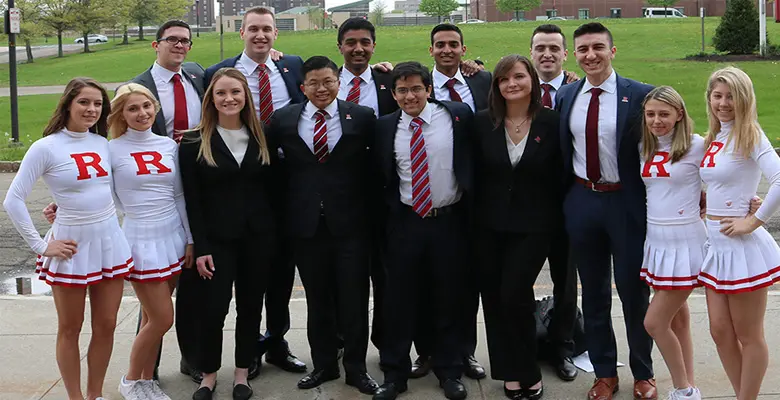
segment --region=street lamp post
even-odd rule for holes
[[[220,60],[224,59],[224,52],[223,39],[224,33],[223,16],[224,10],[223,6],[224,4],[224,0],[216,0],[219,4],[219,9],[220,13],[219,17],[220,31]]]
[[[8,52],[9,63],[10,97],[11,125],[11,136],[13,144],[19,145],[19,131],[18,108],[17,76],[16,53],[16,38],[17,34],[10,29],[11,25],[11,12],[15,7],[14,0],[8,0],[8,9],[5,15],[5,21],[8,31],[9,53]]]
[[[200,0],[196,0],[196,24],[197,28],[196,32],[196,36],[199,37],[200,25],[200,8],[199,6]]]

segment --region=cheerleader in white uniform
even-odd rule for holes
[[[79,336],[84,318],[85,298],[89,287],[92,332],[88,357],[87,400],[101,399],[103,382],[112,351],[117,312],[122,298],[123,280],[134,268],[130,248],[118,224],[112,193],[111,161],[107,139],[107,119],[110,109],[107,93],[96,81],[88,78],[75,78],[69,84],[41,138],[30,146],[10,187],[3,204],[12,222],[31,248],[38,253],[37,272],[51,286],[58,316],[56,352],[58,365],[69,399],[84,400],[80,385]],[[24,203],[39,176],[43,178],[59,208],[59,216],[44,239],[39,236]]]
[[[706,288],[711,334],[716,344],[723,365],[739,400],[756,399],[768,364],[768,352],[763,330],[768,287],[780,279],[780,248],[772,237],[762,226],[780,207],[780,160],[757,122],[756,100],[752,82],[745,72],[733,67],[717,70],[710,78],[706,94],[708,104],[709,130],[706,140],[707,149],[700,164],[700,174],[708,189],[707,224],[709,247],[698,279]],[[771,185],[764,202],[754,215],[743,217],[747,212],[750,199],[755,195],[762,173]]]
[[[692,123],[681,96],[670,86],[661,86],[650,92],[645,98],[643,136],[639,151],[642,155],[641,174],[647,193],[647,229],[641,278],[656,290],[645,318],[645,327],[656,342],[669,369],[675,389],[668,395],[671,400],[702,399],[699,389],[694,386],[693,369],[693,348],[686,300],[694,288],[699,286],[698,277],[705,254],[706,230],[700,216],[701,180],[699,174],[699,165],[704,153],[704,139],[692,133]]]
[[[119,390],[125,399],[169,399],[152,378],[161,339],[173,323],[173,310],[169,284],[182,268],[192,266],[192,242],[178,166],[178,146],[172,139],[152,133],[151,128],[160,106],[150,91],[139,84],[130,83],[119,88],[112,103],[112,112],[108,120],[113,139],[109,142],[117,206],[124,211],[123,230],[132,250],[135,267],[127,279],[131,281],[144,311],[146,323],[141,328],[133,344],[128,372],[121,380]]]

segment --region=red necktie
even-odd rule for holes
[[[603,90],[599,88],[590,88],[591,97],[588,108],[587,115],[585,132],[586,150],[586,169],[587,179],[594,183],[598,182],[601,178],[599,154],[598,133],[599,105],[599,97]]]
[[[266,65],[258,65],[259,91],[259,117],[262,123],[268,124],[273,111],[273,100],[269,76]]]
[[[346,102],[350,102],[355,104],[359,104],[360,94],[360,85],[363,80],[359,77],[354,77],[351,81],[352,85],[346,98]]]
[[[412,192],[413,210],[419,215],[424,218],[429,213],[432,208],[432,202],[428,170],[428,166],[427,153],[425,147],[425,143],[422,131],[423,120],[419,117],[413,119],[410,124],[410,128],[413,132],[410,144],[411,151],[410,155],[412,163]]]
[[[456,79],[452,78],[451,79],[447,81],[446,86],[449,92],[450,96],[450,100],[456,102],[462,102],[462,100],[460,96],[456,90],[454,89],[454,85],[458,82]]]
[[[543,91],[542,103],[544,107],[552,109],[553,108],[551,95],[550,92],[551,88],[552,90],[552,85],[551,85],[547,83],[543,83],[540,87],[544,90]]]
[[[315,111],[315,123],[313,141],[313,149],[319,163],[324,163],[327,159],[329,154],[327,140],[326,112],[322,110]]]
[[[187,104],[184,86],[181,82],[181,75],[177,73],[173,75],[174,103],[174,120],[173,125],[174,131],[172,137],[178,143],[180,142],[184,131],[189,129]]]

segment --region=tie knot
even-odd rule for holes
[[[451,78],[446,82],[446,86],[449,88],[454,88],[454,85],[458,82],[457,79],[453,78]]]
[[[423,127],[422,126],[424,122],[421,118],[417,117],[416,117],[414,118],[413,118],[410,124],[410,127],[415,130],[421,127]]]
[[[328,114],[326,111],[320,109],[315,112],[315,117],[318,119],[323,119],[323,120],[327,118]]]
[[[351,82],[353,86],[359,86],[362,82],[362,78],[360,77],[354,77]]]
[[[602,94],[604,90],[600,88],[595,88],[590,89],[592,96],[596,97],[600,96],[601,92]]]
[[[267,66],[264,64],[259,64],[257,67],[258,72],[262,74],[267,72]]]
[[[181,75],[177,73],[173,75],[172,80],[173,82],[178,83],[181,81]]]
[[[551,85],[547,83],[543,83],[542,82],[541,87],[545,92],[549,92],[552,88],[552,85]]]

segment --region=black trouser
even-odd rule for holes
[[[549,263],[550,274],[553,284],[554,310],[548,330],[548,336],[552,347],[550,357],[556,360],[574,356],[574,342],[573,337],[577,311],[577,274],[574,262],[570,256],[569,240],[563,227],[553,238],[547,258]]]
[[[373,294],[373,309],[371,334],[370,339],[376,348],[380,349],[386,334],[382,326],[384,318],[384,301],[386,281],[386,240],[384,232],[384,225],[375,230],[377,230],[371,244],[370,268],[370,272]]]
[[[394,335],[387,335],[382,351],[382,359],[386,366],[385,381],[390,382],[405,382],[408,378],[411,366],[410,351],[412,342],[418,327],[419,312],[424,300],[430,300],[430,313],[433,341],[431,345],[432,366],[439,380],[460,378],[462,371],[461,339],[462,291],[466,275],[467,238],[467,215],[460,205],[456,204],[444,210],[437,217],[421,218],[409,207],[402,207],[390,215],[388,223],[388,252],[385,326],[393,327]],[[428,287],[422,286],[426,275],[431,275]],[[427,298],[420,294],[425,291],[430,292]]]
[[[307,301],[307,334],[315,370],[338,370],[337,354],[339,345],[339,333],[343,334],[344,346],[343,364],[347,373],[366,372],[365,362],[368,343],[368,318],[370,242],[364,234],[344,237],[331,235],[326,225],[325,218],[321,218],[317,231],[312,238],[294,238],[294,257],[305,289]]]
[[[284,337],[290,328],[290,321],[289,304],[295,280],[295,263],[293,259],[291,242],[279,235],[276,243],[278,247],[271,261],[270,269],[267,279],[267,285],[264,297],[260,299],[261,308],[265,300],[266,332],[259,335],[258,354],[260,356],[267,352],[279,352],[285,355],[288,348],[288,344]]]
[[[529,388],[541,380],[541,372],[537,362],[537,343],[536,332],[534,284],[543,266],[549,251],[552,235],[544,233],[519,233],[499,232],[484,228],[479,230],[477,241],[477,252],[480,262],[480,282],[492,378],[498,380],[520,382],[521,387]]]
[[[256,355],[262,304],[262,295],[265,288],[268,270],[273,249],[272,239],[266,236],[248,236],[228,242],[211,242],[212,257],[215,269],[213,278],[202,281],[199,301],[203,310],[200,318],[200,354],[198,368],[205,373],[214,373],[221,367],[224,322],[233,296],[233,286],[235,282],[236,309],[235,350],[235,367],[240,368],[248,368]]]

